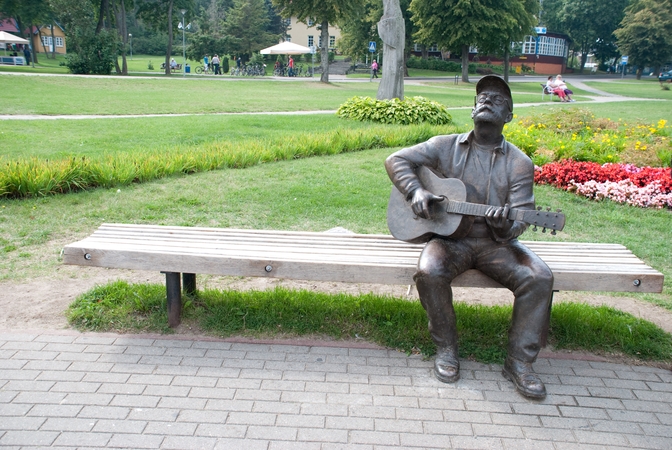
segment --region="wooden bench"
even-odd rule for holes
[[[559,98],[560,98],[558,94],[548,89],[548,88],[545,83],[540,83],[540,84],[542,88],[542,102],[547,94],[548,95],[550,96],[552,101],[553,101],[555,95],[556,96]]]
[[[176,67],[171,67],[171,72],[181,71],[182,68],[182,64],[177,63]],[[165,63],[166,62],[162,63],[160,68],[163,69],[165,69]]]
[[[160,271],[166,274],[167,302],[169,326],[174,327],[180,323],[181,301],[181,273],[185,293],[193,293],[196,288],[195,273],[226,276],[265,277],[300,280],[403,285],[413,285],[412,277],[423,244],[410,244],[395,239],[389,235],[373,235],[286,231],[115,224],[103,224],[89,237],[64,247],[63,258],[65,264],[111,268]],[[522,241],[547,263],[554,273],[554,291],[662,292],[664,276],[644,263],[622,245],[563,242],[540,242]],[[468,287],[502,288],[499,284],[476,270],[469,270],[453,281],[453,286]]]

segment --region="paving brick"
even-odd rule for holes
[[[75,417],[82,411],[83,407],[82,405],[62,405],[58,404],[56,405],[36,405],[32,407],[28,413],[29,416],[56,418],[62,417],[66,418]]]
[[[122,363],[114,364],[110,371],[117,373],[140,374],[153,374],[153,366],[149,365],[137,364],[137,361],[130,363]]]
[[[175,421],[180,413],[180,410],[176,409],[140,408],[135,408],[130,410],[127,418],[128,420],[145,421],[150,421],[171,422]]]
[[[485,423],[487,424],[492,423],[492,418],[490,414],[486,412],[460,411],[452,411],[444,410],[442,413],[443,420],[447,422],[455,422],[478,423]]]
[[[186,449],[197,450],[207,450],[214,449],[217,442],[217,438],[199,437],[167,436],[164,440],[161,446],[162,449],[167,449],[182,450]]]
[[[447,436],[442,436],[440,437],[415,433],[407,433],[401,432],[399,436],[401,448],[410,448],[433,449],[431,448],[444,449],[448,445],[450,445],[450,438]],[[376,446],[376,449],[381,449],[384,447]]]
[[[220,378],[217,383],[217,388],[230,388],[255,389],[260,389],[262,380],[260,379],[233,378],[232,378]]]
[[[90,372],[86,373],[82,381],[88,382],[111,383],[126,383],[131,375],[129,374],[112,373],[106,372]]]
[[[332,448],[345,448],[340,446],[330,447],[324,446],[330,444],[346,444],[348,441],[349,430],[326,429],[318,428],[299,428],[297,435],[297,441],[305,441],[321,443],[321,449]],[[352,448],[352,444],[348,444],[347,448]]]
[[[202,409],[206,406],[207,399],[197,398],[166,397],[162,397],[159,402],[157,407],[160,408],[188,409]]]
[[[591,422],[587,419],[583,418],[561,417],[540,417],[540,421],[544,427],[560,429],[566,429],[570,430],[575,429],[584,429],[591,430]]]
[[[326,423],[325,427],[331,429],[358,430],[374,430],[374,421],[372,418],[360,417],[349,417],[331,416],[326,418]]]
[[[652,436],[656,436],[663,437],[672,438],[672,426],[668,425],[655,424],[647,423],[641,423],[640,425],[646,434]]]
[[[276,425],[286,427],[294,427],[298,429],[313,428],[318,428],[325,432],[326,418],[323,416],[300,414],[282,414],[277,417]]]
[[[116,383],[102,383],[96,393],[107,394],[117,394],[136,395],[140,395],[145,391],[146,387],[145,385],[134,384]]]
[[[0,369],[0,379],[9,380],[34,380],[40,375],[41,371],[35,370],[19,370],[20,366],[16,369]],[[22,363],[21,366],[26,365]]]
[[[4,419],[5,417],[20,416],[24,416],[29,412],[34,405],[30,403],[22,404],[18,404],[12,403],[10,404],[3,404],[0,408],[0,418]]]
[[[564,406],[559,406],[560,411],[563,417],[585,418],[588,419],[609,419],[606,413],[603,409],[597,408]]]
[[[574,434],[578,442],[611,446],[627,446],[628,442],[623,435],[612,433],[606,433],[582,430],[574,430]]]
[[[163,365],[178,366],[182,361],[184,357],[174,356],[168,356],[142,355],[138,361],[138,364],[153,365]],[[195,368],[192,367],[191,370],[195,372]]]
[[[113,345],[117,339],[113,337],[108,337],[97,335],[92,334],[90,335],[80,335],[72,342],[77,344],[94,345]]]
[[[390,407],[372,406],[354,405],[349,408],[349,416],[354,417],[370,417],[376,419],[392,419],[396,417],[396,408]]]
[[[300,405],[295,403],[290,403],[274,401],[262,401],[256,400],[254,404],[252,412],[265,413],[290,414],[300,414]]]
[[[85,418],[104,419],[125,419],[129,415],[130,409],[125,407],[109,406],[90,406],[88,405],[83,407],[77,417]]]
[[[164,436],[158,435],[149,435],[119,434],[114,434],[106,446],[110,447],[131,448],[136,449],[145,448],[154,449],[159,448],[164,439]]]
[[[374,427],[375,431],[388,432],[411,433],[423,433],[424,428],[422,421],[391,419],[374,419]]]
[[[141,374],[133,374],[128,378],[127,383],[131,384],[152,385],[160,385],[165,386],[169,385],[174,381],[174,377],[170,375]]]
[[[244,438],[247,431],[247,425],[217,424],[204,423],[197,426],[195,434],[197,436],[203,436],[223,438]]]
[[[222,367],[224,360],[219,358],[205,358],[183,357],[180,364],[184,366],[203,367]]]
[[[204,423],[224,424],[228,416],[228,411],[213,411],[191,410],[180,410],[177,420],[179,422],[192,422],[197,424]]]
[[[152,347],[142,346],[131,346],[126,347],[124,354],[129,355],[155,356],[163,356],[166,352],[166,347],[158,347],[150,346]]]
[[[73,362],[68,366],[68,371],[83,372],[88,374],[93,373],[105,373],[110,372],[114,365],[113,363],[105,363],[98,361],[94,363],[88,362]]]
[[[159,396],[126,395],[115,395],[109,404],[112,406],[139,407],[156,407],[161,399]]]
[[[590,397],[578,396],[575,397],[577,405],[581,407],[596,408],[607,408],[616,410],[617,409],[624,409],[623,402],[619,399],[615,399],[595,397]]]
[[[521,427],[526,438],[534,440],[557,442],[577,442],[571,430],[562,428],[536,427]]]
[[[452,436],[450,439],[453,448],[468,449],[503,449],[503,445],[501,439],[497,438],[467,436],[466,436]]]
[[[257,450],[268,450],[270,443],[268,440],[254,440],[242,438],[237,439],[233,438],[224,438],[218,439],[215,446],[215,450],[229,450],[234,449]]]
[[[638,423],[612,420],[590,420],[591,426],[592,426],[591,431],[627,434],[643,434],[644,432]]]
[[[272,426],[274,427],[250,425],[248,429],[246,437],[252,439],[270,439],[272,442],[281,440],[284,441],[295,441],[298,433],[298,429],[294,427]]]
[[[156,365],[154,372],[154,374],[159,375],[171,375],[192,376],[196,376],[201,370],[210,368],[202,368],[187,366],[183,366],[169,365],[161,363]]]
[[[351,384],[347,383],[331,382],[293,382],[297,383],[294,390],[304,390],[310,392],[325,392],[347,394],[347,393],[360,394],[369,394],[373,395],[376,393],[380,392],[377,387],[366,384],[367,385],[357,385],[358,387],[354,389],[351,389]],[[392,389],[390,388],[385,390],[392,393]],[[276,382],[271,382],[269,383],[273,384]],[[284,391],[287,388],[283,388]]]
[[[2,417],[0,428],[6,431],[9,430],[38,430],[44,423],[46,419],[41,417],[13,417]]]
[[[227,423],[234,424],[248,424],[253,423],[256,425],[263,426],[261,425],[271,426],[275,424],[276,418],[276,414],[258,413],[251,413],[236,411],[231,411],[228,419]]]
[[[559,376],[561,384],[569,385],[573,385],[584,386],[588,387],[590,386],[601,387],[605,386],[601,378],[591,377],[584,377],[564,375]]]
[[[615,372],[618,378],[624,380],[647,381],[657,382],[661,381],[658,375],[654,373],[646,373],[630,371],[616,370]]]
[[[347,405],[333,405],[313,403],[301,403],[301,414],[309,415],[330,416],[347,416],[349,409]]]
[[[380,396],[394,396],[394,386],[379,386],[363,384],[348,384],[350,394],[370,394],[375,397]],[[326,386],[331,386],[332,383],[322,383],[328,385]]]
[[[92,431],[97,432],[120,433],[141,434],[146,427],[147,423],[146,421],[127,420],[105,420],[97,420]]]
[[[647,390],[635,390],[632,392],[636,395],[636,399],[648,401],[659,402],[672,403],[672,392],[651,391]]]
[[[156,434],[160,435],[187,436],[193,436],[198,424],[185,422],[158,422],[154,421],[147,424],[144,431],[144,435],[151,435]]]
[[[672,414],[664,413],[657,413],[655,415],[660,422],[661,423],[667,425],[672,425]],[[651,422],[654,423],[656,422]]]
[[[283,392],[279,390],[256,390],[238,389],[234,397],[237,400],[252,400],[275,401],[280,401],[281,396]]]
[[[355,430],[350,432],[350,442],[357,444],[387,445],[393,445],[397,446],[400,445],[400,437],[398,433],[389,433],[370,431],[365,431]]]
[[[18,431],[9,430],[0,439],[0,447],[18,446],[27,447],[29,446],[40,447],[46,447],[51,445],[55,441],[59,434],[58,432],[44,431]]]
[[[636,398],[633,390],[629,389],[624,389],[604,387],[587,387],[592,397],[597,397],[619,399],[634,399]]]
[[[498,425],[490,424],[472,423],[473,431],[475,436],[487,437],[514,438],[523,439],[523,435],[522,428],[518,426],[506,425],[496,424]]]
[[[55,383],[51,390],[53,392],[59,392],[82,393],[92,393],[97,391],[101,385],[101,383],[77,382],[62,381]]]
[[[37,380],[59,381],[66,382],[82,382],[84,377],[87,374],[83,372],[65,371],[58,371],[49,370],[45,371],[42,371]]]
[[[66,404],[87,405],[98,405],[102,406],[109,405],[115,396],[109,394],[87,393],[68,393],[63,400],[62,403]]]
[[[537,426],[541,428],[542,424],[539,417],[530,415],[523,415],[511,413],[504,414],[502,413],[491,413],[490,417],[493,424],[513,425],[531,427]],[[553,419],[548,417],[543,417],[546,419]]]
[[[668,382],[647,382],[645,383],[651,391],[669,392],[667,393],[672,392],[672,383]],[[636,388],[639,389],[643,389],[641,388]]]
[[[43,431],[78,432],[87,431],[91,431],[96,421],[92,419],[76,418],[68,417],[70,418],[48,418],[43,424],[40,429]]]
[[[39,381],[11,380],[2,388],[9,391],[26,391],[39,392],[41,391],[46,392],[50,390],[56,383],[52,381]]]
[[[232,400],[235,394],[235,389],[217,388],[208,388],[194,387],[189,390],[188,396],[190,397],[212,399],[225,399]]]
[[[207,401],[205,409],[209,410],[230,411],[238,411],[251,412],[254,402],[252,401],[221,400],[216,399],[212,399]]]
[[[281,401],[285,402],[308,403],[314,403],[327,404],[327,393],[311,392],[297,392],[293,391],[291,392],[283,392],[281,395]]]
[[[13,399],[13,403],[46,404],[58,404],[62,403],[67,395],[66,393],[38,392],[21,392]]]
[[[529,414],[543,416],[560,416],[559,408],[554,405],[550,405],[530,403],[519,403],[512,405],[515,413],[522,414]]]
[[[638,411],[646,411],[659,412],[672,413],[672,405],[668,403],[655,402],[638,400],[629,400],[625,399],[621,401],[627,410]]]
[[[0,345],[0,349],[5,350],[11,350],[34,351],[39,351],[46,348],[49,344],[42,342],[18,342],[10,341]],[[54,349],[51,351],[60,351],[62,350]]]
[[[123,354],[102,354],[97,361],[99,363],[107,363],[112,362],[116,364],[138,364],[139,360],[141,359],[142,355]]]
[[[641,435],[625,435],[625,436],[629,443],[631,448],[651,449],[664,450],[670,450],[670,439],[666,437],[651,436]],[[0,443],[2,443],[1,439]]]

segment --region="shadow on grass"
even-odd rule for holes
[[[206,290],[184,300],[183,318],[197,324],[205,333],[222,337],[244,335],[253,337],[319,335],[336,339],[359,338],[408,353],[421,353],[429,357],[436,351],[427,330],[427,318],[419,302],[370,294],[359,296],[298,291],[277,288],[269,291],[228,291]],[[672,336],[649,322],[607,306],[595,307],[579,303],[563,303],[553,306],[549,342],[555,349],[564,349],[618,353],[644,360],[669,362],[672,357]],[[75,328],[90,331],[149,332],[169,333],[165,303],[165,287],[157,284],[129,284],[123,281],[117,281],[91,290],[77,298],[69,307],[68,319]],[[485,306],[456,303],[460,356],[486,363],[503,363],[506,353],[507,335],[511,314],[510,306]]]

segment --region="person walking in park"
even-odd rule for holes
[[[206,54],[203,59],[204,65],[204,73],[206,73],[207,75],[209,68],[209,56]]]
[[[214,69],[214,73],[215,75],[219,75],[220,73],[220,60],[217,54],[215,54],[212,59],[212,64]]]
[[[288,66],[288,75],[289,77],[293,77],[294,75],[294,60],[292,56],[289,57]]]
[[[374,59],[371,65],[372,74],[372,78],[378,78],[378,75],[377,75],[379,67],[377,61],[375,60]]]
[[[488,205],[483,217],[462,216],[462,223],[454,236],[431,236],[419,258],[414,278],[421,302],[428,316],[430,336],[437,347],[434,369],[436,378],[445,383],[453,383],[459,379],[458,338],[451,283],[457,276],[470,269],[477,269],[514,293],[513,314],[508,336],[507,355],[502,373],[523,396],[538,399],[546,397],[545,385],[531,367],[546,342],[549,324],[553,274],[544,261],[516,239],[527,229],[527,223],[508,218],[511,208],[533,210],[535,206],[533,192],[534,166],[530,158],[503,137],[503,126],[512,120],[513,101],[508,84],[499,76],[487,75],[477,83],[473,114],[474,130],[463,134],[436,136],[425,142],[398,151],[387,158],[385,164],[388,175],[396,187],[410,203],[412,211],[418,219],[431,220],[430,204],[444,200],[440,192],[429,192],[417,174],[422,167],[440,177],[460,179],[466,188],[466,202]]]

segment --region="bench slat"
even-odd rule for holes
[[[373,235],[263,230],[252,230],[121,224],[104,224],[89,237],[65,247],[63,259],[66,264],[168,272],[280,278],[314,281],[332,281],[383,284],[413,284],[412,277],[423,245],[401,242],[388,235]],[[547,263],[554,273],[556,290],[647,292],[662,292],[663,276],[640,260],[623,245],[561,242],[522,241]],[[453,285],[467,287],[503,287],[478,271],[472,269],[453,281]]]

